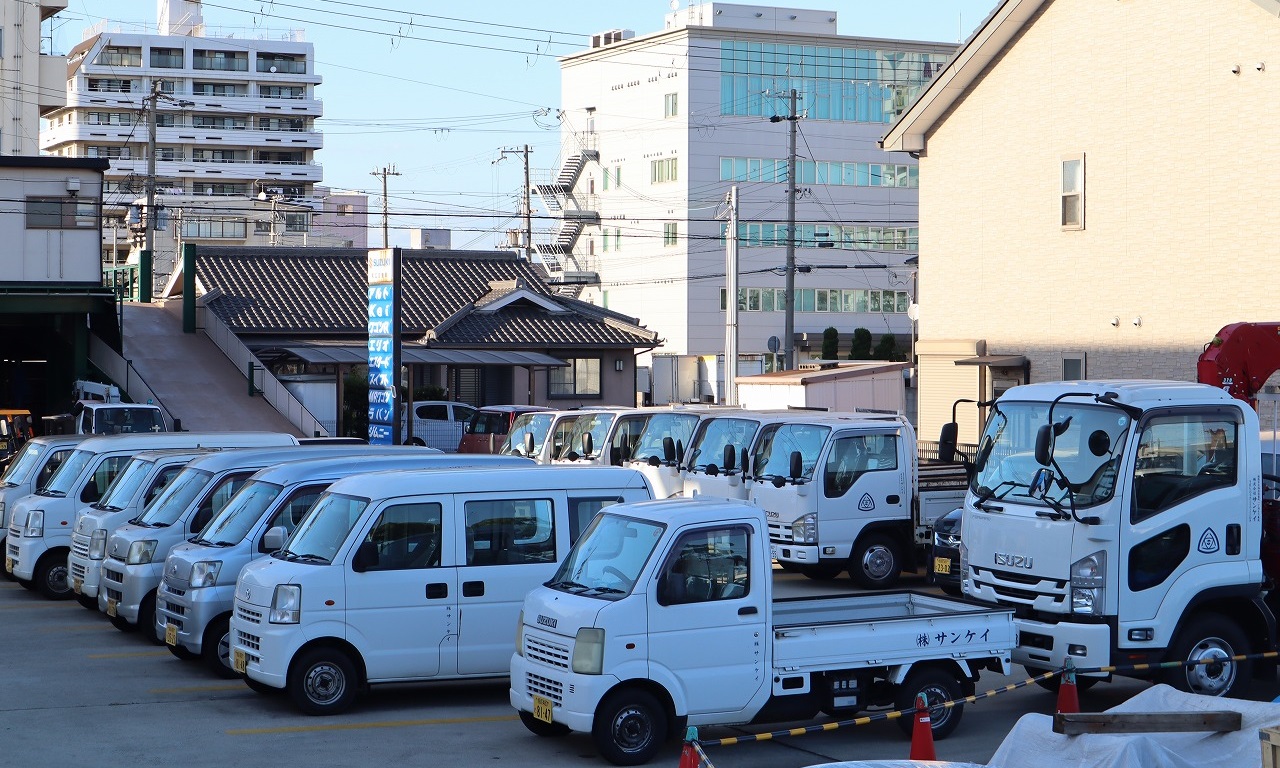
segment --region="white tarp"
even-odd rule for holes
[[[1235,732],[1167,732],[1116,735],[1104,734],[1063,735],[1052,732],[1052,716],[1028,714],[1019,719],[988,764],[992,768],[1149,768],[1244,768],[1262,765],[1258,732],[1260,728],[1280,725],[1280,704],[1200,696],[1181,692],[1166,685],[1157,685],[1106,711],[1115,713],[1160,712],[1236,711],[1242,714],[1242,729]]]

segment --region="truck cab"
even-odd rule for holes
[[[1274,649],[1276,617],[1264,598],[1266,579],[1259,553],[1263,526],[1263,483],[1258,415],[1245,403],[1214,387],[1182,382],[1141,381],[1077,381],[1031,384],[1010,389],[993,404],[974,461],[976,472],[964,504],[961,556],[962,589],[970,597],[1016,609],[1019,639],[1013,658],[1031,671],[1059,668],[1069,660],[1082,669],[1182,661],[1186,666],[1151,670],[1126,670],[1121,674],[1154,677],[1184,690],[1209,695],[1234,695],[1252,674],[1254,662],[1230,657]]]
[[[740,411],[717,413],[701,421],[690,441],[683,467],[681,494],[688,497],[703,496],[742,500],[747,500],[751,485],[749,481],[750,459],[755,442],[764,425],[781,424],[791,419],[808,415],[790,411]]]
[[[0,477],[0,524],[4,525],[0,533],[0,547],[5,544],[15,502],[46,485],[63,461],[72,453],[77,444],[89,437],[85,435],[51,435],[34,438],[25,443]]]

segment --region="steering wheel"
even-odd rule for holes
[[[1197,476],[1224,476],[1229,474],[1229,469],[1225,465],[1218,463],[1210,463],[1201,468],[1197,473]]]
[[[611,566],[604,566],[602,570],[604,574],[611,575],[616,578],[618,582],[624,585],[628,590],[632,585],[632,580],[628,578],[625,574],[615,567]]]

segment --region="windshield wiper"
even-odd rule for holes
[[[220,541],[212,542],[212,546],[219,547],[229,547],[234,546],[237,542],[222,540],[218,540]]]
[[[35,493],[38,495],[47,496],[57,498],[62,498],[66,496],[65,492],[45,488],[41,488]]]
[[[163,528],[170,527],[173,523],[165,522],[155,522],[148,527]]]
[[[315,562],[319,562],[327,564],[331,562],[329,558],[316,554],[301,554],[291,553],[292,557],[289,559],[296,561]]]
[[[624,590],[617,588],[602,586],[588,588],[599,593],[612,594],[625,594]]]
[[[155,526],[146,521],[140,518],[136,518],[129,521],[129,524],[136,525],[140,527],[151,528]]]
[[[100,506],[95,504],[96,505],[92,505],[97,509],[104,511],[114,512],[123,511],[124,508],[119,506],[111,505]]]
[[[585,591],[593,588],[590,587],[577,582],[566,580],[548,582],[544,585],[553,588],[575,589]]]
[[[189,540],[192,543],[201,545],[212,546],[214,545],[213,542],[207,540],[199,536],[197,536]]]

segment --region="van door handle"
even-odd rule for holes
[[[431,583],[426,585],[425,592],[426,599],[439,599],[448,597],[448,583]]]
[[[737,614],[741,616],[748,615],[752,615],[757,614],[757,608],[754,606],[747,606],[739,609]]]
[[[462,597],[476,597],[483,596],[485,592],[484,581],[470,581],[468,582],[463,582],[462,589]]]
[[[900,497],[897,495],[891,495],[886,498],[886,503],[892,505],[898,504],[900,501]]]

